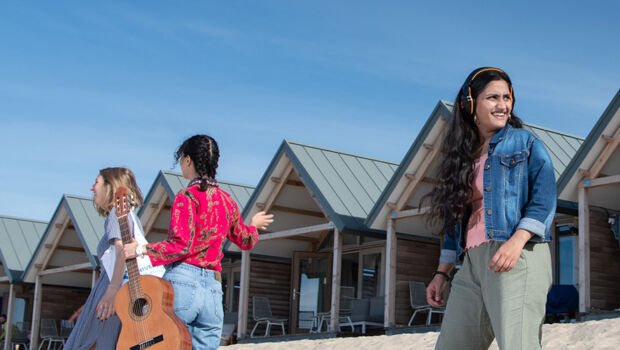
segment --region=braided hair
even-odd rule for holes
[[[211,186],[217,186],[217,182],[215,178],[218,165],[219,155],[219,149],[216,141],[211,137],[207,135],[194,135],[183,142],[174,155],[176,165],[183,156],[189,156],[193,163],[196,171],[199,177],[191,181],[189,185],[199,183],[199,190],[204,192]]]

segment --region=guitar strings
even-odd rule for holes
[[[152,334],[149,328],[148,322],[145,322],[144,316],[151,311],[152,305],[142,292],[140,282],[141,278],[136,258],[126,261],[126,266],[129,276],[130,264],[134,279],[130,278],[128,287],[131,306],[133,310],[133,315],[140,318],[132,322],[134,334],[139,344],[145,343],[148,339],[147,336]],[[132,233],[128,218],[130,211],[121,217],[118,217],[123,243],[125,244],[131,242]],[[124,212],[130,207],[126,196],[123,196]],[[120,204],[117,197],[117,215],[120,208]],[[144,348],[140,344],[139,348]]]
[[[130,278],[129,285],[130,302],[132,305],[133,316],[137,318],[140,315],[139,310],[139,301],[142,297],[140,290],[139,282]],[[145,342],[147,331],[141,321],[137,319],[132,322],[135,338],[137,339],[139,344]],[[121,232],[125,242],[123,243],[129,243],[131,235],[127,229],[129,224],[127,214],[118,220],[120,224],[122,220]],[[136,270],[134,265],[137,265],[137,261],[135,258],[126,262],[129,275],[129,270],[132,270],[132,274]]]

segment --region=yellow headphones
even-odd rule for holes
[[[471,94],[471,84],[480,73],[487,71],[495,71],[506,74],[503,70],[497,68],[489,67],[482,67],[477,69],[470,73],[470,74],[461,88],[460,97],[460,107],[470,115],[474,115],[475,107],[475,100]],[[514,95],[513,90],[511,85],[510,90],[511,105],[514,107]]]

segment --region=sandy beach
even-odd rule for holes
[[[237,344],[225,348],[235,350],[240,349],[273,350],[296,349],[308,350],[319,349],[323,350],[332,349],[347,349],[351,350],[370,349],[413,349],[420,350],[433,349],[439,332],[431,332],[419,334],[405,334],[386,336],[376,336],[345,338],[291,341],[287,342],[273,342],[254,344]],[[543,349],[595,349],[599,350],[620,348],[620,318],[616,318],[598,321],[590,321],[572,324],[544,324],[543,329]],[[496,350],[497,346],[494,342],[490,348]]]

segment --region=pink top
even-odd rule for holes
[[[483,172],[481,168],[483,167],[488,157],[488,155],[485,151],[482,156],[475,162],[474,173],[474,185],[472,189],[473,193],[471,199],[472,213],[467,226],[466,249],[476,247],[483,243],[489,241],[486,239],[484,213],[483,196]]]

